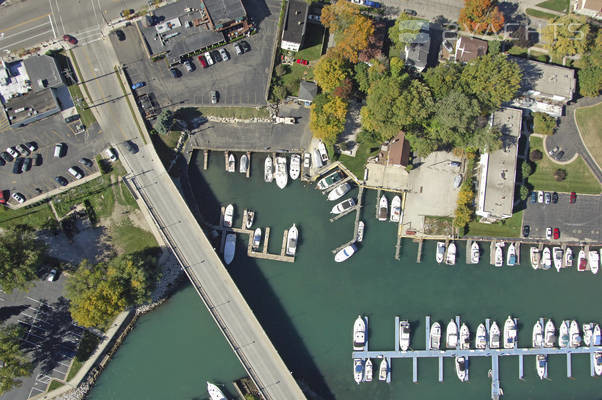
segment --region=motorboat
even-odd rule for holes
[[[228,205],[225,210],[224,217],[224,221],[223,223],[225,227],[232,227],[233,219],[234,206],[232,204],[228,204]]]
[[[359,221],[358,223],[357,238],[357,242],[361,242],[363,241],[364,231],[364,223],[363,221]]]
[[[357,250],[357,248],[354,243],[344,248],[338,251],[335,256],[335,261],[338,262],[342,262],[346,260],[352,256]]]
[[[248,166],[249,162],[248,156],[245,154],[244,153],[241,157],[239,167],[239,172],[242,173],[246,174],[248,170]]]
[[[559,247],[553,247],[552,251],[553,259],[553,263],[555,268],[559,273],[562,267],[563,257],[563,250]]]
[[[380,363],[379,372],[379,380],[382,381],[386,381],[388,372],[388,368],[389,368],[388,364],[387,359],[383,357]]]
[[[305,152],[303,158],[303,169],[308,173],[311,166],[311,155],[309,152]]]
[[[388,201],[385,195],[383,194],[380,199],[379,204],[379,209],[378,220],[381,221],[385,221],[387,220],[388,208]]]
[[[485,349],[487,344],[487,340],[486,333],[485,325],[482,323],[480,323],[477,329],[475,343],[475,348],[480,349]]]
[[[261,240],[262,233],[261,228],[256,228],[254,232],[253,239],[252,249],[257,250],[259,248]]]
[[[578,264],[577,270],[581,272],[581,271],[585,271],[587,266],[587,261],[585,255],[585,253],[583,249],[582,248],[579,252],[578,259]]]
[[[228,157],[228,164],[227,171],[230,172],[235,172],[236,168],[236,161],[235,157],[231,152]]]
[[[287,161],[286,157],[276,157],[276,168],[275,177],[277,186],[281,189],[285,188],[288,182],[287,165]]]
[[[569,332],[570,340],[570,347],[579,347],[581,344],[581,339],[579,327],[578,323],[574,320],[572,320],[570,324]]]
[[[327,189],[343,179],[343,174],[339,171],[338,170],[329,174],[320,180],[318,181],[317,186],[319,190],[323,190]]]
[[[504,348],[510,349],[515,347],[518,345],[517,340],[517,329],[516,324],[514,320],[510,315],[505,322],[504,327]]]
[[[322,163],[324,164],[328,163],[329,159],[325,144],[321,141],[319,141],[318,146],[318,152],[319,152]]]
[[[288,231],[287,238],[286,250],[286,254],[290,256],[295,256],[296,252],[297,245],[298,239],[298,230],[295,224],[294,223]]]
[[[368,358],[365,363],[364,366],[364,380],[367,382],[371,382],[373,378],[373,365],[370,358]]]
[[[493,349],[499,349],[500,347],[500,331],[499,327],[495,321],[494,320],[490,327],[489,334],[489,347]]]
[[[290,171],[289,171],[291,179],[294,180],[298,179],[301,169],[301,156],[298,154],[292,154],[291,156]]]
[[[209,382],[207,382],[207,389],[211,400],[227,400],[227,399],[223,393],[219,388],[218,386]]]
[[[467,382],[469,378],[468,369],[468,357],[461,356],[455,358],[455,363],[457,375],[460,381],[463,382]]]
[[[399,329],[400,330],[399,335],[400,347],[402,351],[407,351],[409,347],[410,343],[411,334],[409,321],[405,320],[399,322]]]
[[[555,343],[556,339],[556,331],[555,326],[551,319],[548,319],[545,326],[544,333],[544,341],[543,345],[548,348],[553,347]]]
[[[246,213],[246,223],[245,225],[247,229],[250,229],[252,226],[254,222],[255,212],[251,210],[247,210]]]
[[[583,342],[585,346],[590,346],[592,342],[593,332],[593,323],[584,323],[583,326]]]
[[[349,183],[345,182],[345,183],[339,185],[331,191],[329,192],[328,196],[328,200],[333,201],[337,200],[347,193],[351,188],[351,186]]]
[[[551,268],[552,264],[551,252],[549,248],[547,247],[546,246],[543,250],[541,263],[544,270],[548,270]]]
[[[539,378],[543,380],[547,375],[547,355],[541,354],[540,354],[536,356],[536,367]]]
[[[594,326],[592,338],[592,345],[594,346],[598,346],[602,345],[602,336],[600,326],[599,324],[595,324]]]
[[[313,154],[313,162],[316,167],[319,168],[323,167],[324,163],[322,161],[319,151],[316,149],[314,149]]]
[[[446,331],[446,344],[447,348],[456,348],[458,344],[458,331],[457,326],[454,320],[452,319],[451,319],[447,326]]]
[[[543,346],[543,327],[540,321],[538,320],[534,325],[532,335],[532,347],[537,348],[539,348]]]
[[[568,246],[565,252],[565,266],[568,267],[572,267],[573,261],[573,253],[571,248],[569,247]]]
[[[354,198],[349,198],[338,203],[331,209],[331,213],[334,214],[339,214],[346,211],[356,205]]]
[[[235,254],[236,246],[236,235],[232,233],[226,235],[225,245],[224,250],[224,260],[227,265],[229,265],[233,260]]]
[[[459,336],[460,349],[469,349],[470,347],[470,333],[469,329],[465,323],[462,323]]]
[[[559,333],[558,344],[560,348],[564,348],[569,346],[570,342],[569,329],[569,321],[565,320],[561,323],[559,330]]]
[[[593,274],[597,274],[599,269],[599,256],[598,252],[594,250],[595,251],[590,251],[588,256],[590,268]]]
[[[391,222],[398,222],[400,221],[401,213],[401,198],[397,195],[395,196],[394,196],[391,202],[390,221]]]
[[[450,242],[448,246],[447,251],[445,262],[448,265],[455,265],[456,259],[456,246],[454,242]]]
[[[265,160],[264,165],[264,181],[270,184],[273,180],[273,161],[271,156],[267,156]]]
[[[540,258],[540,253],[538,248],[534,247],[530,247],[530,260],[532,268],[536,270],[539,268]]]
[[[595,374],[598,376],[602,376],[602,352],[595,352],[594,355],[594,366]]]
[[[363,316],[359,315],[354,322],[353,331],[353,346],[354,350],[363,350],[366,342],[367,330],[366,321]]]
[[[516,265],[517,260],[516,253],[516,249],[514,243],[510,243],[507,253],[507,266],[512,266]]]
[[[494,259],[494,263],[495,267],[502,267],[503,265],[503,254],[502,245],[498,243],[497,242],[495,249]]]
[[[471,248],[471,263],[474,264],[478,264],[480,259],[480,251],[478,243],[476,241],[472,243]]]
[[[364,365],[362,360],[360,359],[354,359],[354,379],[357,384],[361,383],[363,379],[364,375]]]
[[[437,242],[436,259],[437,263],[442,263],[442,261],[443,261],[446,249],[446,246],[444,242]]]
[[[439,323],[438,322],[434,322],[431,326],[430,331],[430,349],[434,350],[438,350],[440,349],[441,339],[441,327]]]

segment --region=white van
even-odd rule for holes
[[[54,157],[58,157],[56,158],[62,157],[63,153],[63,149],[64,145],[63,143],[59,143],[55,145],[54,153]]]
[[[214,61],[210,53],[205,51],[204,56],[207,62],[210,66],[214,64]]]
[[[74,177],[77,179],[80,179],[84,176],[74,167],[70,167],[69,169],[68,167],[68,172]]]

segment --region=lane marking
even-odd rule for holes
[[[62,17],[62,13],[61,13],[58,0],[55,0],[55,4],[58,12],[59,13],[59,17],[61,24],[63,32],[64,35],[66,32],[63,22]],[[56,17],[55,18],[56,20]]]
[[[0,50],[3,50],[13,46],[27,41],[36,37],[42,36],[47,34],[48,33],[52,32],[52,30],[49,30],[47,31],[37,35],[32,36],[26,39],[18,41],[8,45],[8,46],[1,47]]]
[[[2,34],[4,39],[12,38],[13,37],[18,36],[25,33],[48,25],[48,23],[42,23],[44,24],[37,25],[32,27],[12,34],[6,35]]]
[[[52,30],[54,37],[55,41],[57,39],[56,30],[55,32],[54,25],[52,23],[52,19],[50,15],[48,16],[49,20]]]
[[[16,28],[20,26],[25,25],[32,22],[42,19],[50,15],[50,13],[46,13],[48,14],[41,15],[39,16],[26,21],[19,23],[8,28],[3,28],[5,29],[0,30],[0,32],[7,32]]]

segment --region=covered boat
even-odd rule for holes
[[[599,255],[597,251],[594,250],[589,252],[589,254],[588,259],[591,271],[593,274],[597,274],[599,269]]]
[[[581,271],[585,271],[587,266],[587,261],[585,256],[585,252],[582,248],[579,252],[578,259],[578,264],[577,270],[581,272]]]
[[[572,267],[573,261],[573,253],[571,248],[569,247],[568,246],[565,252],[565,266],[568,267]]]
[[[246,210],[246,223],[245,225],[247,229],[250,229],[252,226],[254,222],[255,212],[251,210]]]
[[[534,325],[532,333],[532,347],[537,348],[539,348],[543,346],[543,327],[540,321],[538,320]]]
[[[456,246],[454,242],[450,242],[448,246],[447,251],[445,262],[448,265],[455,265],[456,259]]]
[[[323,164],[326,164],[329,160],[328,154],[324,143],[321,141],[319,141],[318,146],[318,151],[320,155],[321,160]]]
[[[544,379],[547,375],[547,356],[543,354],[540,354],[536,356],[536,365],[537,373],[540,379]]]
[[[228,164],[227,171],[230,172],[235,172],[236,170],[236,161],[235,157],[231,152],[228,157]]]
[[[357,242],[361,242],[363,241],[364,233],[364,223],[363,221],[359,221],[358,223],[357,238]]]
[[[379,204],[379,209],[378,220],[381,221],[385,221],[387,220],[388,208],[388,201],[385,195],[383,194],[380,199]]]
[[[551,252],[549,248],[547,247],[546,246],[543,250],[542,254],[542,258],[541,262],[542,266],[543,269],[546,270],[550,269],[552,265]]]
[[[365,363],[364,368],[364,380],[367,382],[371,382],[373,378],[373,365],[370,358],[368,358]]]
[[[474,264],[478,264],[480,259],[480,251],[478,243],[476,241],[472,243],[471,248],[471,263]]]
[[[503,265],[503,254],[502,245],[504,244],[496,243],[494,257],[494,263],[495,267],[502,267]]]
[[[361,383],[363,379],[364,373],[364,365],[362,360],[360,359],[354,359],[354,379],[357,384]]]
[[[443,261],[446,249],[446,246],[444,242],[437,242],[436,259],[437,263],[442,263]]]
[[[276,157],[276,168],[275,177],[277,186],[281,189],[285,188],[288,182],[287,165],[287,161],[286,157]]]
[[[401,198],[397,195],[395,196],[394,196],[391,202],[391,206],[390,221],[393,222],[398,222],[400,221],[401,211]]]
[[[355,206],[355,201],[352,197],[348,199],[344,200],[337,204],[331,209],[331,213],[334,214],[338,214],[342,213]]]
[[[567,347],[568,347],[570,343],[569,328],[569,321],[565,320],[561,323],[559,330],[558,346],[562,348]]]
[[[459,339],[460,349],[469,349],[470,347],[470,333],[469,329],[465,323],[462,323],[460,330]]]
[[[345,261],[349,258],[357,251],[357,248],[354,243],[340,250],[336,253],[335,257],[335,261],[337,262],[341,262]]]
[[[555,326],[552,320],[548,319],[545,326],[544,333],[544,347],[551,348],[549,347],[554,347],[556,339],[556,331]]]
[[[430,333],[430,349],[434,350],[438,350],[440,349],[441,337],[441,327],[439,323],[438,322],[434,322],[431,326]]]
[[[583,326],[583,342],[585,346],[590,346],[592,342],[593,333],[594,325],[593,323],[584,323]]]
[[[581,339],[579,327],[578,323],[574,320],[572,320],[570,324],[569,332],[570,340],[570,347],[579,347],[581,344]]]
[[[500,331],[499,327],[495,321],[494,320],[491,326],[490,325],[489,338],[489,344],[490,348],[495,349],[499,349],[500,347]]]
[[[535,247],[530,247],[530,260],[532,268],[536,270],[537,269],[539,268],[540,258],[540,254],[539,250]]]
[[[379,380],[382,381],[386,381],[389,367],[388,364],[386,357],[385,359],[384,357],[381,361],[379,369]]]
[[[273,180],[273,161],[271,156],[267,156],[265,160],[264,165],[264,181],[270,184]]]
[[[558,273],[562,267],[563,255],[563,250],[559,247],[553,247],[552,251],[553,257],[553,262],[555,269],[556,269]]]
[[[598,376],[602,376],[602,352],[595,352],[594,355],[594,366],[595,374]]]
[[[351,189],[351,185],[347,182],[344,183],[339,185],[331,191],[329,192],[328,196],[328,200],[333,201],[337,200],[347,193]]]
[[[252,246],[253,250],[257,250],[259,248],[261,240],[262,233],[261,228],[256,228],[254,232],[253,238],[253,242]]]
[[[227,234],[225,242],[224,253],[224,260],[227,265],[229,265],[233,260],[235,254],[236,246],[236,235],[232,233],[228,234]]]
[[[447,348],[456,348],[458,344],[458,331],[457,326],[454,320],[452,319],[451,319],[447,326],[446,331],[446,344]]]
[[[288,230],[287,239],[286,250],[286,254],[290,256],[295,256],[296,252],[298,237],[298,230],[295,224],[293,224],[291,228]]]
[[[600,325],[596,323],[594,326],[592,338],[592,345],[595,346],[601,346],[602,344],[602,336],[601,332]]]
[[[317,186],[319,190],[324,190],[332,186],[338,182],[343,179],[343,174],[339,171],[337,170],[327,175],[323,178],[318,181]]]
[[[467,382],[469,378],[468,369],[468,357],[460,356],[462,357],[457,357],[455,358],[455,362],[456,370],[458,378],[461,382]]]
[[[482,323],[480,323],[477,329],[475,343],[475,348],[480,349],[485,349],[487,344],[487,340],[486,333],[485,325]]]
[[[516,251],[514,243],[510,243],[507,253],[507,266],[512,266],[516,265],[517,258],[516,255]]]
[[[510,315],[505,322],[504,327],[504,348],[510,349],[515,347],[518,345],[517,340],[517,329],[516,324],[514,320]]]
[[[234,206],[232,204],[228,204],[228,205],[225,210],[224,217],[224,226],[227,227],[232,227],[233,219]]]
[[[357,351],[363,350],[366,342],[367,331],[366,322],[363,316],[359,315],[354,322],[353,331],[353,349]]]
[[[243,154],[240,159],[239,172],[242,173],[246,174],[248,170],[249,160],[247,155],[245,154]]]
[[[400,347],[402,351],[407,351],[409,347],[411,334],[409,321],[405,320],[399,322],[399,329],[400,330],[399,335]]]
[[[324,167],[323,166],[324,164],[322,160],[319,152],[318,149],[314,149],[313,154],[313,164],[318,168]]]
[[[298,179],[301,169],[301,158],[299,154],[292,154],[291,156],[290,171],[289,171],[291,179],[294,180]]]
[[[211,400],[227,400],[227,399],[223,393],[219,388],[218,386],[209,382],[207,382],[207,389]]]

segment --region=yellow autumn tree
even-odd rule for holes
[[[345,100],[337,96],[330,96],[326,94],[321,94],[316,96],[310,109],[310,128],[314,136],[328,144],[334,144],[336,140],[337,135],[343,131],[344,127],[348,104]]]
[[[314,78],[323,91],[329,92],[341,85],[349,73],[345,60],[337,54],[329,52],[323,56],[322,56],[314,68]]]
[[[353,63],[358,63],[358,53],[368,47],[369,42],[369,38],[374,32],[374,27],[372,21],[361,14],[359,8],[351,3],[346,1],[338,1],[335,3],[322,8],[321,21],[325,27],[329,28],[334,34],[336,46],[333,50],[335,53]]]

